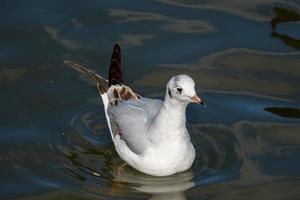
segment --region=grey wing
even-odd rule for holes
[[[138,154],[142,153],[148,145],[148,141],[146,137],[146,133],[148,126],[151,121],[153,117],[155,117],[163,102],[159,100],[150,99],[140,97],[139,101],[133,100],[124,101],[120,102],[117,106],[108,106],[108,113],[110,117],[113,135],[119,134],[121,138],[125,141],[128,147],[134,152]]]

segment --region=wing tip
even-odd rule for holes
[[[119,43],[117,41],[114,46],[111,58],[111,61],[109,69],[109,76],[108,74],[109,80],[109,86],[114,85],[120,84],[118,85],[124,84],[124,80],[123,73],[121,57],[121,48]]]
[[[72,61],[68,60],[64,60],[64,63],[67,64]]]
[[[68,66],[79,72],[97,83],[97,87],[101,95],[107,92],[108,88],[108,85],[107,80],[106,80],[102,77],[96,73],[81,65],[73,62],[74,61],[68,60],[64,60],[64,63]]]
[[[120,50],[121,49],[120,44],[119,42],[116,42],[113,49],[117,49]]]
[[[63,61],[65,65],[66,64],[68,66],[73,68],[73,66],[75,63],[70,60],[65,60]]]

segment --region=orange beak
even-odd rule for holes
[[[200,104],[204,106],[205,105],[203,101],[202,102],[201,98],[196,95],[192,97],[191,98],[192,102],[197,103],[195,104]]]

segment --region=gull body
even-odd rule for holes
[[[195,150],[186,127],[186,108],[189,103],[203,103],[200,98],[196,95],[194,82],[192,78],[186,75],[178,75],[171,78],[168,82],[166,88],[166,93],[164,101],[142,97],[134,92],[129,87],[125,85],[121,65],[121,53],[120,46],[116,44],[113,51],[109,72],[109,76],[108,81],[92,71],[70,61],[65,61],[66,64],[96,81],[99,92],[103,102],[107,122],[115,148],[121,158],[131,166],[136,169],[147,174],[157,176],[166,176],[189,169],[193,164],[195,157]]]

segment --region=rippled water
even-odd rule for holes
[[[300,1],[265,0],[259,1],[183,1],[177,0],[137,1],[22,1],[1,1],[0,24],[0,120],[0,199],[171,199],[299,199],[300,175],[300,80]],[[163,99],[166,81],[174,74],[183,73],[191,75],[195,79],[197,90],[208,104],[206,109],[193,105],[189,106],[187,112],[188,128],[197,152],[196,160],[191,170],[166,177],[153,177],[138,172],[127,165],[118,157],[111,140],[104,116],[102,105],[94,85],[62,64],[64,59],[69,59],[90,67],[102,75],[106,75],[113,44],[118,41],[121,45],[127,83],[143,96]]]

